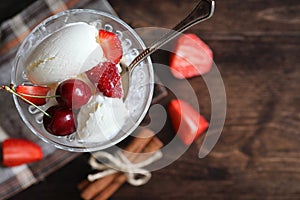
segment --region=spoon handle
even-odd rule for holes
[[[129,71],[133,71],[134,68],[142,61],[162,46],[169,42],[169,41],[177,36],[181,33],[189,28],[194,25],[200,22],[210,18],[213,15],[215,7],[215,3],[214,0],[200,0],[196,7],[192,10],[190,14],[180,22],[171,30],[164,35],[159,39],[153,43],[136,57],[131,63],[128,67]]]

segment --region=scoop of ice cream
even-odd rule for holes
[[[100,44],[97,42],[98,30],[93,26],[83,22],[69,24],[51,34],[39,43],[30,54],[25,61],[26,73],[29,80],[36,84],[49,84],[67,79],[88,70],[105,59]]]
[[[116,98],[112,98],[104,97],[99,94],[92,97],[86,105],[82,106],[78,114],[77,120],[78,122],[77,131],[77,135],[78,139],[84,142],[102,142],[107,141],[113,138],[122,128],[126,120],[129,116],[129,113],[122,99]]]

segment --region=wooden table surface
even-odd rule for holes
[[[206,158],[199,159],[197,155],[203,138],[198,139],[178,160],[163,169],[153,172],[153,176],[149,183],[140,187],[134,187],[126,184],[110,199],[246,199],[300,199],[300,68],[299,48],[300,42],[300,0],[224,0],[216,0],[217,7],[213,18],[188,30],[188,32],[195,33],[199,36],[213,49],[215,62],[222,76],[225,85],[227,98],[227,112],[225,124],[221,137],[214,149]],[[195,4],[195,0],[111,0],[110,3],[122,19],[133,27],[159,27],[170,28],[186,15]],[[15,196],[10,200],[39,199],[48,200],[80,199],[76,186],[91,171],[87,163],[89,154],[84,154],[48,177],[40,183],[35,185]],[[198,96],[201,113],[208,118],[210,117],[210,98],[200,76],[189,80]],[[168,59],[166,54],[157,52],[154,56],[155,61]],[[163,130],[166,134],[173,133],[168,119]],[[165,107],[171,98],[171,94],[161,104]],[[180,86],[180,81],[174,79],[172,84]],[[182,89],[183,95],[186,90]]]

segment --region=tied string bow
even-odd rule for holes
[[[151,177],[151,173],[147,170],[142,168],[158,160],[162,157],[162,153],[159,149],[152,155],[147,159],[137,163],[132,163],[120,150],[114,155],[107,152],[101,151],[94,153],[94,155],[90,157],[89,163],[93,169],[101,171],[99,173],[93,174],[88,175],[87,179],[91,182],[109,175],[119,172],[124,172],[128,183],[134,186],[139,186],[144,184],[148,182]],[[99,163],[97,160],[101,160],[104,159],[108,161],[108,164]]]

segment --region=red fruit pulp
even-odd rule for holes
[[[2,160],[3,158],[2,164],[5,166],[10,166],[10,167],[28,163],[30,162],[37,161],[43,158],[43,156],[42,149],[36,144],[30,141],[24,139],[8,138],[10,139],[5,139],[2,143]]]
[[[184,144],[188,145],[192,143],[196,138],[208,128],[208,123],[205,118],[201,115],[190,105],[186,102],[182,100],[178,99],[176,99],[171,101],[168,107],[168,112],[174,129]]]
[[[92,82],[97,84],[97,87],[101,93],[102,92],[105,96],[116,98],[122,98],[123,94],[123,91],[121,82],[121,78],[117,68],[115,64],[111,62],[103,62],[86,72],[86,73],[88,77]]]
[[[183,34],[177,41],[174,51],[174,54],[171,54],[170,62],[170,66],[172,74],[176,77],[181,79],[184,78],[189,78],[200,75],[204,74],[210,71],[213,62],[212,57],[213,59],[213,53],[209,46],[204,43],[197,35],[193,34]]]
[[[44,105],[46,102],[46,98],[34,97],[31,96],[46,96],[48,93],[50,89],[49,87],[41,86],[23,85],[18,85],[15,89],[16,92],[29,101],[34,104],[38,106]]]
[[[100,44],[103,50],[105,57],[112,62],[117,64],[120,60],[122,56],[123,52],[121,42],[118,37],[117,35],[112,32],[106,31],[104,30],[100,30],[99,33],[99,38]]]

